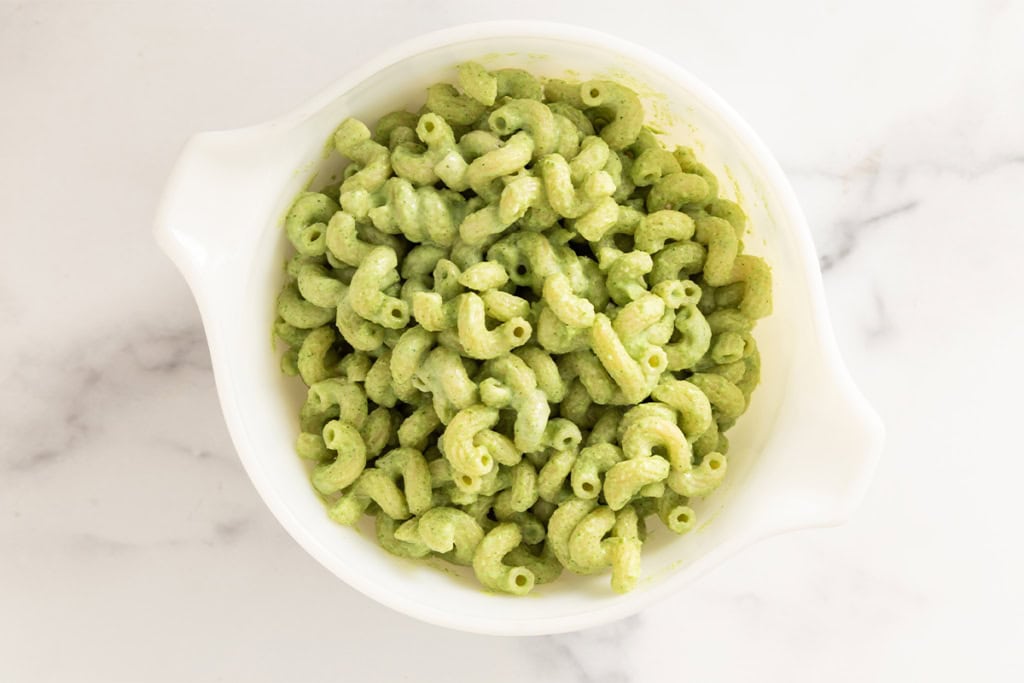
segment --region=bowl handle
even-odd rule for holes
[[[223,173],[222,155],[218,153],[221,143],[218,133],[201,133],[189,139],[181,152],[166,184],[155,219],[154,235],[158,244],[182,273],[194,290],[203,290],[204,277],[209,273],[216,259],[214,242],[218,239],[217,223],[223,225],[223,214],[226,210],[222,197],[214,189],[217,183],[212,181]]]
[[[787,427],[774,433],[769,447],[783,450],[760,484],[775,492],[766,515],[775,531],[798,528],[832,526],[846,522],[860,505],[869,485],[883,447],[884,424],[854,384],[836,349],[827,342],[818,354],[807,354],[792,387],[791,398],[782,408],[776,424]]]
[[[154,232],[156,241],[184,276],[201,305],[223,288],[210,286],[211,279],[225,262],[248,258],[257,236],[254,230],[288,182],[303,150],[290,150],[286,143],[286,136],[266,125],[256,128],[196,134],[186,143],[169,177],[156,214]]]

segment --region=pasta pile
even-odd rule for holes
[[[655,514],[669,530],[683,535],[697,523],[688,500],[713,492],[727,474],[727,431],[744,411],[760,376],[760,357],[751,332],[757,320],[771,313],[771,274],[763,259],[742,253],[746,216],[737,204],[718,196],[716,177],[684,146],[668,151],[646,125],[637,94],[614,81],[540,81],[527,72],[468,63],[458,67],[458,85],[432,85],[420,114],[397,111],[382,117],[372,133],[361,121],[346,118],[333,136],[337,152],[351,160],[339,185],[298,196],[284,223],[297,254],[287,265],[288,280],[278,299],[275,334],[289,346],[281,367],[308,385],[296,450],[313,463],[312,482],[334,521],[347,526],[372,513],[381,546],[399,557],[433,556],[471,567],[486,588],[519,595],[556,578],[563,569],[586,575],[610,569],[612,589],[624,593],[636,585],[647,518]]]

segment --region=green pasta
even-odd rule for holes
[[[309,386],[294,447],[331,519],[345,526],[373,514],[380,546],[398,558],[434,557],[469,568],[486,589],[520,596],[568,571],[582,575],[609,571],[612,591],[626,593],[638,584],[647,517],[658,518],[672,533],[685,534],[699,523],[692,501],[712,494],[728,475],[727,432],[747,408],[761,374],[761,356],[752,333],[758,321],[772,313],[771,269],[763,259],[743,252],[748,219],[741,206],[723,196],[715,175],[689,147],[668,147],[645,122],[644,103],[632,89],[612,80],[542,80],[518,68],[493,70],[472,62],[458,65],[456,82],[431,85],[420,112],[388,112],[371,128],[355,118],[344,119],[332,135],[333,148],[350,162],[331,186],[298,194],[284,217],[284,233],[296,253],[285,266],[286,281],[275,303],[274,337],[286,345],[280,367]]]

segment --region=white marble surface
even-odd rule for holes
[[[1024,2],[638,2],[606,10],[598,3],[525,0],[514,4],[517,17],[577,21],[647,44],[690,68],[730,100],[772,147],[792,179],[813,225],[838,338],[853,374],[889,425],[887,450],[861,512],[843,528],[791,534],[749,549],[671,600],[617,625],[563,636],[525,640],[471,636],[424,625],[378,606],[337,581],[288,538],[259,500],[236,459],[220,415],[199,318],[185,286],[150,238],[150,222],[163,181],[183,140],[194,131],[251,124],[285,111],[385,45],[446,24],[505,16],[509,3],[376,1],[372,14],[322,0],[285,10],[283,2],[0,2],[0,321],[0,681],[480,681],[794,681],[1021,680],[1024,676],[1024,553],[1020,506],[1024,463],[1021,441],[1024,244]]]

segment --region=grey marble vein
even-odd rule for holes
[[[145,551],[158,551],[162,548],[200,545],[206,547],[223,547],[237,544],[255,527],[254,520],[243,516],[235,516],[211,521],[208,527],[209,533],[201,539],[173,536],[162,539],[148,539],[144,542],[119,538],[93,531],[74,531],[64,535],[61,546],[69,556],[103,557],[118,556]]]
[[[864,327],[865,336],[869,342],[878,342],[893,335],[896,331],[895,323],[888,309],[885,297],[879,287],[875,286],[872,291],[871,301],[872,305],[872,317]]]
[[[889,178],[902,182],[912,176],[920,174],[949,174],[970,182],[998,172],[1024,165],[1024,153],[1011,152],[987,157],[973,162],[964,160],[956,163],[949,163],[948,159],[942,162],[927,160],[915,160],[903,161],[887,159],[883,165],[879,160],[879,153],[874,154],[844,170],[837,170],[826,167],[815,167],[796,165],[784,165],[787,176],[794,178],[812,178],[858,185],[867,188],[864,193],[869,195],[869,190],[880,182],[887,183]]]
[[[21,354],[3,385],[3,398],[19,408],[0,414],[0,428],[6,436],[2,460],[10,473],[24,473],[71,458],[80,444],[116,416],[118,403],[165,390],[165,377],[185,371],[209,374],[209,360],[205,347],[205,338],[200,327],[191,325],[176,329],[133,328],[122,337],[97,336],[91,339],[66,345],[60,349]]]
[[[217,522],[214,526],[215,541],[221,544],[232,544],[238,541],[250,528],[252,524],[252,520],[243,517]]]
[[[553,675],[552,669],[560,673],[558,680],[570,680],[579,683],[627,683],[632,680],[628,654],[631,638],[641,627],[642,617],[634,616],[612,624],[575,633],[563,634],[525,641],[524,647],[529,647],[535,654],[537,664],[544,669],[539,673],[544,677]],[[540,648],[533,648],[539,642]]]
[[[209,355],[205,352],[207,340],[201,326],[190,325],[182,328],[157,331],[141,334],[136,338],[127,339],[117,353],[132,357],[141,373],[151,373],[164,374],[173,373],[183,368],[205,371],[210,369]]]
[[[92,429],[91,421],[86,416],[91,396],[100,381],[101,374],[96,368],[80,367],[77,372],[62,374],[67,384],[61,384],[58,395],[52,395],[43,401],[43,415],[28,415],[21,424],[3,424],[7,438],[3,459],[8,463],[8,471],[15,473],[30,472],[42,466],[55,464],[71,454]],[[39,389],[33,385],[31,376],[23,370],[18,372],[4,384],[9,389],[13,388],[28,392]]]
[[[786,172],[794,178],[819,180],[842,193],[836,197],[845,203],[856,197],[856,207],[852,210],[839,210],[839,216],[828,221],[831,225],[821,241],[824,245],[819,247],[819,266],[824,273],[833,270],[857,250],[862,239],[867,233],[887,230],[890,222],[919,209],[922,205],[943,198],[931,193],[927,178],[949,176],[965,187],[1005,172],[1018,173],[1024,166],[1024,154],[1013,150],[972,160],[948,156],[939,161],[924,159],[883,159],[885,146],[843,171],[824,167],[789,167]],[[886,196],[880,197],[880,188],[884,188]]]
[[[72,553],[87,556],[118,556],[138,551],[142,548],[139,544],[111,538],[92,532],[71,533],[67,541]]]
[[[871,228],[877,228],[894,218],[913,211],[921,204],[918,200],[906,202],[863,218],[841,220],[837,225],[837,234],[833,240],[837,243],[828,249],[822,250],[819,256],[819,263],[822,271],[827,272],[847,258],[856,248],[865,231]]]
[[[161,437],[154,437],[151,442],[154,447],[169,452],[178,454],[190,460],[204,461],[213,460],[232,463],[236,462],[234,452],[226,453],[222,451],[199,446],[191,442],[181,439]]]
[[[966,160],[950,163],[949,159],[939,162],[930,160],[907,162],[887,165],[886,171],[898,180],[903,181],[914,175],[923,173],[934,174],[948,174],[969,182],[979,180],[996,173],[1014,169],[1024,164],[1024,152],[1010,152],[997,154],[972,161]]]

